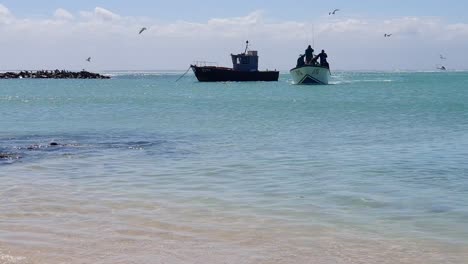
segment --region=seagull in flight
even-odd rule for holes
[[[85,60],[88,62],[91,62],[91,57],[89,57]]]
[[[148,28],[144,27],[140,29],[139,34],[142,34],[143,32],[147,30],[147,29]]]
[[[442,60],[446,60],[447,58],[442,55],[440,55],[440,59]]]
[[[384,34],[384,37],[391,37],[393,35],[391,34]]]
[[[330,12],[329,11],[329,15],[335,15],[336,13],[337,12],[341,10],[339,9],[335,9],[334,11]]]

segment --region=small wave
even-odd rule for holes
[[[369,79],[363,79],[359,80],[338,80],[332,81],[329,83],[335,85],[344,84],[363,83],[386,83],[395,82],[395,80],[389,79],[373,79],[375,80]]]
[[[392,72],[395,73],[444,73],[451,72],[464,73],[468,73],[468,70],[460,69],[462,70],[452,69],[448,69],[444,71],[436,69],[428,69],[426,70],[396,70]]]
[[[144,150],[142,149],[163,145],[161,144],[168,143],[168,142],[164,140],[157,140],[153,141],[140,141],[118,142],[120,141],[114,142],[110,142],[100,143],[100,145],[106,147],[110,148],[131,149]]]
[[[5,254],[4,254],[0,252],[0,263],[5,264],[15,264],[24,262],[27,259],[24,257],[17,257]]]
[[[0,153],[0,165],[7,165],[12,164],[21,159],[22,159],[22,156],[18,154],[4,153]]]
[[[177,76],[181,75],[185,72],[183,71],[109,71],[104,73],[112,77],[133,76],[136,77],[141,77],[162,76]]]

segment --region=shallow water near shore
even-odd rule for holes
[[[192,75],[176,83],[178,73],[143,73],[115,73],[112,80],[1,80],[0,85],[0,153],[7,154],[0,161],[0,263],[352,263],[465,263],[468,259],[468,211],[468,72],[391,73],[337,72],[332,77],[333,85],[308,87],[292,85],[288,74],[281,75],[279,83],[198,83]]]

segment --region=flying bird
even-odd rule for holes
[[[91,62],[91,57],[89,57],[85,60],[88,62]]]
[[[329,15],[335,15],[337,11],[340,11],[340,9],[335,9],[334,11],[330,12],[329,11]]]
[[[148,29],[145,27],[141,28],[141,30],[139,32],[139,34],[141,34]]]
[[[393,35],[391,34],[384,34],[384,37],[391,37]]]
[[[447,58],[442,55],[440,55],[440,59],[442,60],[446,60]]]

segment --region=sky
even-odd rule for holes
[[[331,68],[341,70],[432,70],[443,63],[448,69],[468,70],[468,18],[465,13],[468,8],[468,1],[377,0],[281,1],[240,0],[234,1],[207,0],[201,1],[115,0],[111,1],[87,0],[58,0],[54,1],[0,0],[0,70],[39,69],[85,69],[97,71],[108,70],[184,70],[195,61],[211,61],[223,66],[230,66],[229,54],[243,51],[245,40],[251,40],[251,48],[259,51],[261,69],[272,69],[287,70],[293,67],[299,54],[311,43],[317,51],[324,49],[328,52]],[[336,8],[341,10],[331,17],[328,12]],[[147,31],[138,36],[140,27],[148,27]],[[92,57],[92,63],[85,62],[87,57]],[[384,38],[384,33],[393,35],[389,38]],[[448,59],[440,60],[441,54]]]

